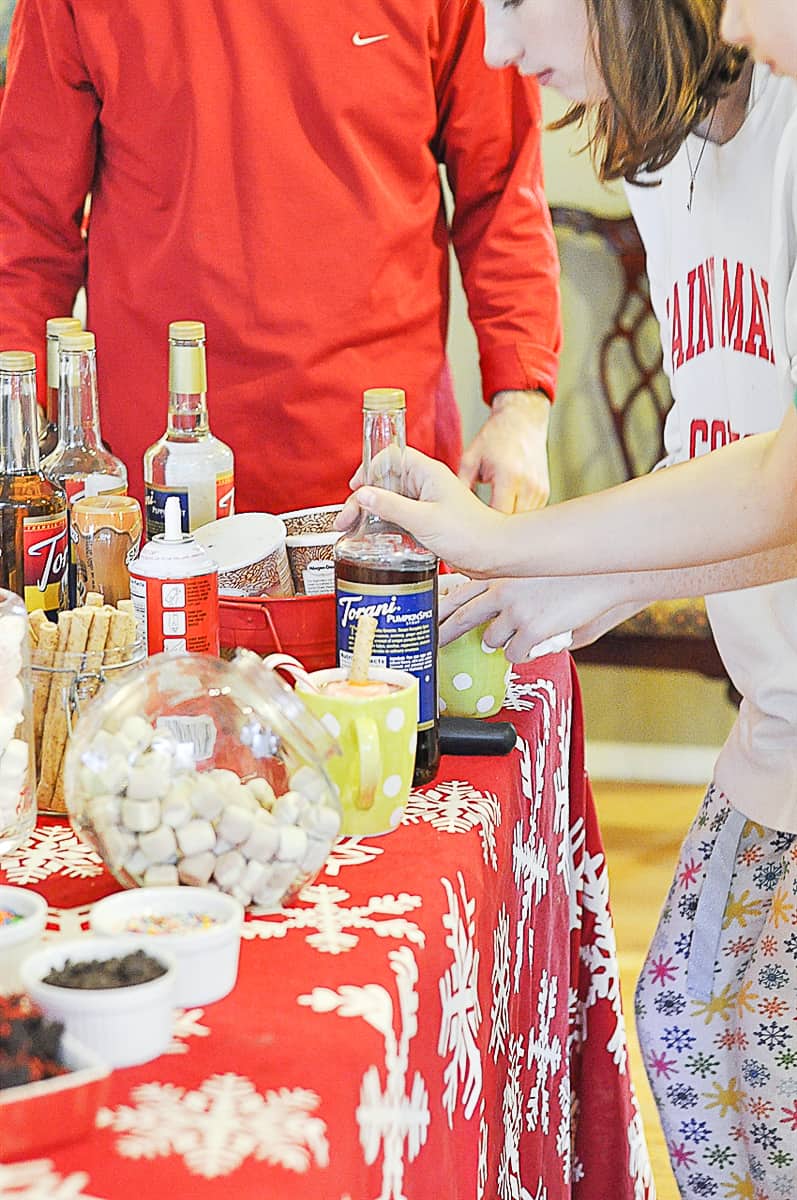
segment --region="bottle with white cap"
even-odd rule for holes
[[[169,324],[169,395],[167,428],[165,434],[145,452],[143,463],[145,488],[146,534],[149,539],[164,529],[164,505],[169,496],[176,496],[180,503],[182,530],[188,532],[234,512],[234,458],[232,449],[210,432],[207,401],[207,373],[205,347],[205,326],[201,321],[183,320]]]
[[[60,334],[59,353],[58,441],[54,451],[41,463],[45,474],[66,492],[69,515],[74,503],[85,495],[87,479],[91,478],[93,490],[123,494],[127,487],[127,471],[124,463],[105,447],[101,437],[96,365],[96,344],[94,333],[80,330]],[[70,608],[77,604],[75,552],[75,540],[70,530],[70,559],[68,573],[68,591]]]
[[[173,496],[166,499],[164,507],[165,530],[150,540],[130,567],[130,591],[139,633],[150,655],[158,653],[205,653],[219,655],[218,567],[192,535],[182,531],[180,500]]]
[[[82,328],[81,320],[76,317],[52,317],[46,321],[46,408],[43,421],[39,431],[40,458],[43,459],[55,449],[58,441],[59,355],[59,341],[62,334],[70,332],[80,332]]]

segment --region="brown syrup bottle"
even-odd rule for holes
[[[437,705],[437,558],[407,532],[369,513],[363,513],[360,524],[350,533],[338,541],[335,551],[336,609],[338,664],[348,667],[359,615],[366,610],[377,618],[372,662],[414,673],[419,683],[419,721],[413,786],[430,782],[437,772],[440,756]],[[405,392],[392,387],[366,390],[363,401],[364,424],[363,459],[364,478],[378,486],[398,489],[398,475],[390,466],[405,448]]]

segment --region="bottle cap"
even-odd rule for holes
[[[0,352],[0,372],[9,373],[29,372],[36,370],[36,359],[34,353],[20,350],[9,350]]]
[[[59,338],[63,333],[81,331],[82,327],[80,319],[75,317],[56,317],[50,318],[46,321],[46,333],[48,338]]]
[[[206,338],[206,332],[204,323],[200,321],[190,320],[172,321],[169,326],[169,336],[170,340],[181,341],[193,341]]]
[[[174,495],[166,499],[164,507],[164,528],[163,541],[169,543],[181,543],[184,539],[182,528],[182,512],[179,499]]]
[[[406,396],[403,389],[392,387],[383,387],[379,388],[371,388],[364,391],[363,396],[363,411],[383,411],[406,408]]]
[[[64,351],[75,352],[93,350],[96,348],[96,340],[93,332],[78,330],[76,331],[69,331],[60,335],[59,340],[59,349]]]

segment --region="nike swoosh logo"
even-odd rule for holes
[[[352,37],[352,43],[356,46],[365,46],[385,40],[390,36],[386,34],[364,37],[358,32],[355,32]]]

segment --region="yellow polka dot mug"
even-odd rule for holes
[[[371,666],[367,684],[349,684],[347,668],[335,668],[307,673],[296,660],[284,655],[272,655],[264,661],[267,666],[284,670],[294,678],[296,691],[306,705],[338,742],[342,754],[331,756],[326,765],[327,773],[338,789],[343,813],[342,834],[353,836],[375,835],[389,832],[400,823],[409,797],[414,770],[418,714],[418,684],[414,676],[406,672]]]
[[[465,633],[439,650],[438,669],[439,710],[441,714],[460,717],[488,717],[496,714],[503,706],[510,677],[511,667],[502,649],[487,646],[483,638],[488,622]],[[468,581],[465,576],[451,573],[440,577],[440,594]]]

